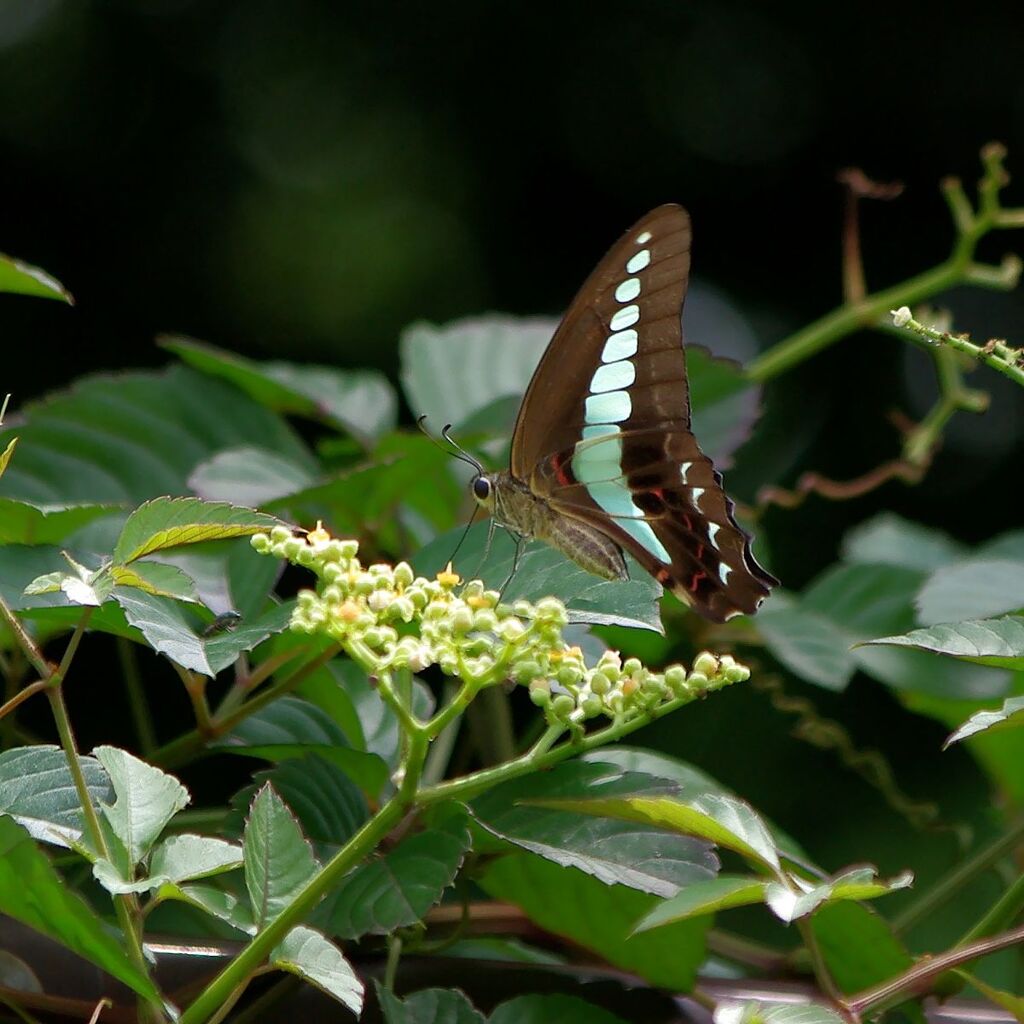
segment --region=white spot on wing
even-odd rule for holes
[[[692,468],[693,462],[685,462],[680,465],[680,475],[682,483],[686,484],[689,470]]]
[[[630,327],[637,323],[640,317],[639,305],[633,304],[619,309],[612,317],[610,321],[610,328],[614,332]]]
[[[715,523],[709,523],[708,528],[708,539],[711,546],[717,549],[718,545],[715,538],[720,528],[719,524]]]
[[[636,354],[638,347],[638,335],[636,330],[628,329],[609,336],[605,344],[601,357],[603,362],[613,362],[628,358]]]
[[[641,288],[640,282],[638,278],[632,277],[619,284],[614,293],[617,301],[621,302],[629,302],[633,300],[640,294]]]
[[[731,567],[727,565],[724,562],[720,564],[719,571],[720,578],[723,584],[726,584],[729,575],[732,571]]]
[[[634,365],[626,360],[601,365],[595,372],[591,380],[590,391],[594,394],[619,390],[629,387],[635,382],[636,373]]]
[[[635,274],[646,268],[650,262],[650,251],[647,249],[642,249],[631,258],[626,264],[625,268],[628,273]]]
[[[692,488],[692,500],[695,508],[700,510],[699,501],[702,496],[705,492],[705,488]]]
[[[627,391],[614,391],[590,396],[585,400],[585,419],[588,424],[611,423],[620,422],[628,419],[632,411],[631,400]]]
[[[652,236],[649,231],[645,231],[638,235],[635,240],[637,244],[644,244],[650,241]]]

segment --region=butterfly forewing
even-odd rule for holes
[[[553,452],[574,447],[587,423],[587,416],[617,416],[628,410],[634,426],[657,426],[660,422],[689,424],[689,406],[681,333],[680,312],[688,281],[691,232],[688,213],[677,205],[665,205],[650,212],[618,240],[590,275],[561,322],[532,379],[519,412],[512,440],[511,471],[518,479],[527,480],[535,465]],[[627,390],[617,386],[633,372],[637,374],[632,386],[639,397],[635,406]]]
[[[511,471],[556,513],[583,520],[632,553],[648,572],[706,617],[720,621],[739,613],[755,611],[775,580],[753,560],[747,535],[736,523],[720,477],[690,431],[690,411],[680,313],[689,278],[690,220],[683,208],[671,205],[657,208],[632,227],[612,248],[585,283],[556,332],[529,386],[513,434]]]

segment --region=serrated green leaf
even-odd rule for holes
[[[777,1003],[769,1005],[751,1001],[746,1002],[720,1001],[716,1007],[713,1018],[715,1024],[843,1024],[844,1018],[839,1014],[822,1005],[815,1003]]]
[[[460,320],[439,326],[421,322],[412,324],[403,331],[400,340],[401,380],[408,402],[415,415],[423,414],[436,429],[449,422],[460,428],[470,415],[506,396],[522,396],[556,325],[554,320],[491,315]]]
[[[320,708],[300,698],[288,696],[279,699],[244,720],[229,734],[216,741],[211,745],[227,752],[276,761],[282,761],[314,754],[336,766],[367,794],[378,794],[389,776],[386,763],[373,753],[352,749],[340,727]]]
[[[849,650],[853,638],[827,616],[798,605],[791,607],[768,607],[757,616],[756,626],[772,654],[787,668],[800,678],[832,690],[843,690],[856,670],[856,663]]]
[[[148,594],[139,590],[128,588],[114,588],[113,596],[130,624],[140,631],[152,648],[184,668],[212,677],[215,673],[207,658],[205,644],[195,631],[179,605],[171,599]]]
[[[305,835],[326,859],[354,835],[369,817],[369,811],[365,798],[355,782],[333,763],[316,754],[284,761],[269,770],[258,772],[253,777],[255,785],[246,787],[232,797],[231,805],[241,812],[247,810],[257,788],[269,783],[297,818]],[[234,831],[237,819],[231,815],[225,825],[225,831]]]
[[[394,391],[382,373],[368,370],[342,370],[333,366],[300,365],[281,361],[257,362],[208,344],[180,336],[165,336],[159,339],[161,345],[174,352],[185,362],[208,374],[225,378],[263,404],[282,412],[295,413],[317,419],[349,433],[365,443],[394,427],[397,414],[397,401]]]
[[[600,815],[653,825],[685,835],[698,837],[738,853],[759,867],[777,875],[781,871],[774,841],[766,825],[750,806],[737,798],[718,793],[702,793],[692,796],[620,796],[577,799],[534,799],[531,805],[576,811],[581,814]]]
[[[110,933],[107,926],[82,899],[67,889],[48,859],[35,845],[28,833],[10,818],[0,817],[0,911],[38,931],[76,953],[147,998],[157,998],[155,986],[130,961],[127,955]]]
[[[0,477],[3,476],[13,456],[18,441],[18,437],[13,437],[8,443],[2,452],[0,452]]]
[[[186,806],[190,798],[188,792],[176,778],[116,747],[100,746],[94,749],[93,754],[106,770],[115,794],[114,804],[101,803],[101,808],[114,833],[124,846],[131,865],[138,864],[145,857],[165,826],[175,814]]]
[[[71,295],[58,280],[40,268],[0,253],[0,293],[9,293],[54,299],[73,305],[74,301]]]
[[[24,595],[29,597],[61,592],[63,591],[63,584],[69,574],[63,571],[54,571],[36,577],[25,586],[23,591]]]
[[[316,477],[304,460],[297,461],[271,451],[251,446],[247,446],[220,452],[198,465],[189,478],[189,488],[206,501],[227,501],[251,507],[259,507],[314,485]]]
[[[657,897],[618,885],[609,886],[573,868],[565,868],[528,853],[516,853],[495,859],[477,881],[492,898],[514,903],[544,929],[567,938],[592,951],[619,968],[635,973],[656,985],[678,991],[688,991],[705,956],[705,935],[711,919],[706,917],[679,922],[651,932],[630,936],[631,927],[656,905]]]
[[[386,1024],[484,1024],[484,1016],[476,1011],[465,995],[460,990],[424,989],[401,1000],[375,980],[377,998]]]
[[[253,618],[232,625],[232,629],[202,638],[208,662],[213,673],[218,673],[236,661],[240,654],[251,651],[268,638],[282,633],[288,630],[294,605],[293,600],[281,605],[275,605]]]
[[[732,455],[747,439],[760,413],[760,387],[752,384],[740,365],[733,360],[719,357],[700,345],[687,344],[684,349],[691,402],[691,428],[703,451],[719,469],[729,469],[733,463]]]
[[[60,544],[70,534],[84,526],[117,510],[117,506],[112,504],[40,504],[9,498],[0,498],[0,544]],[[3,461],[0,457],[0,475],[3,471]]]
[[[810,923],[830,973],[842,991],[847,994],[863,991],[898,975],[913,965],[913,959],[894,934],[889,924],[871,908],[852,902],[838,902],[823,905],[811,916]]]
[[[223,502],[206,502],[198,498],[183,498],[161,497],[146,502],[131,513],[123,528],[114,551],[114,564],[123,565],[162,550],[188,544],[246,536],[269,529],[281,522],[276,517]]]
[[[18,425],[18,455],[0,481],[0,494],[42,504],[99,503],[137,504],[161,494],[181,494],[187,491],[187,479],[196,465],[220,450],[251,443],[257,437],[261,447],[298,459],[314,460],[292,429],[279,416],[255,403],[233,386],[177,365],[164,371],[97,375],[76,381],[73,387],[22,408],[26,421]],[[0,448],[12,434],[11,430],[0,430]]]
[[[763,902],[768,883],[763,878],[729,875],[720,875],[716,878],[697,882],[684,886],[676,895],[658,904],[635,925],[634,932],[643,932],[678,921],[740,906]]]
[[[322,935],[311,928],[300,926],[293,929],[272,953],[270,959],[273,966],[297,975],[340,1002],[358,1016],[362,1012],[364,988],[354,971],[339,949]]]
[[[978,711],[974,714],[948,737],[944,744],[944,748],[981,732],[1002,727],[1018,728],[1024,725],[1024,696],[1007,698],[999,709]],[[1018,716],[1013,722],[1014,716]]]
[[[158,887],[160,883],[159,879],[146,878],[135,880],[127,878],[120,868],[105,858],[98,858],[93,862],[92,871],[95,880],[108,892],[113,895],[139,894]]]
[[[160,886],[156,894],[158,900],[174,900],[190,904],[246,934],[253,935],[257,930],[247,900],[240,899],[237,895],[211,885],[188,883],[179,885],[175,883],[167,883]]]
[[[589,573],[550,546],[537,542],[526,547],[514,574],[515,542],[502,530],[494,534],[486,559],[489,529],[487,523],[479,523],[469,530],[461,546],[455,568],[467,578],[482,578],[487,586],[497,590],[504,588],[503,600],[525,599],[535,601],[545,596],[554,596],[563,601],[568,609],[570,622],[630,626],[662,632],[659,601],[662,587],[636,563],[627,557],[630,578],[623,581],[604,580]],[[441,535],[420,551],[412,561],[416,571],[430,578],[445,566],[464,531],[458,529]]]
[[[82,830],[82,811],[77,792],[63,750],[53,745],[36,745],[16,748],[0,753],[0,814],[8,814],[26,829],[35,839],[68,847],[79,840]],[[94,757],[80,756],[79,762],[94,803],[107,802],[113,798],[113,790],[106,772]]]
[[[904,519],[894,513],[882,513],[849,531],[843,539],[843,556],[847,561],[891,565],[930,573],[963,557],[967,549],[944,533]]]
[[[940,569],[931,575],[921,588],[915,600],[920,622],[927,626],[936,624],[988,618],[1024,609],[1024,560],[984,558],[971,558]]]
[[[955,622],[918,629],[901,636],[888,636],[866,641],[866,645],[883,645],[908,647],[957,658],[980,664],[1017,670],[1024,668],[1024,616],[1007,616],[1002,618]]]
[[[794,877],[786,884],[775,882],[769,883],[765,890],[765,901],[774,914],[787,924],[810,914],[823,904],[847,900],[862,901],[876,898],[909,886],[914,878],[911,874],[905,873],[889,881],[878,880],[874,869],[869,866],[850,869],[823,882],[812,885]]]
[[[238,867],[242,865],[242,849],[237,845],[218,838],[183,833],[167,837],[154,848],[150,858],[149,869],[150,877],[174,883],[204,878]]]
[[[583,817],[571,810],[553,808],[565,801],[583,801],[623,794],[628,797],[675,792],[673,786],[661,778],[626,772],[609,763],[573,761],[544,772],[503,783],[472,802],[472,811],[476,820],[494,835],[556,863],[577,868],[608,884],[616,883],[661,896],[672,896],[681,886],[712,877],[717,869],[717,859],[706,843],[652,826],[605,817]]]
[[[995,1005],[1000,1007],[1009,1013],[1018,1021],[1024,1021],[1024,997],[1013,993],[1001,990],[986,983],[976,976],[964,970],[958,970],[954,973],[959,975]]]
[[[111,566],[110,577],[116,586],[138,589],[151,595],[169,598],[190,603],[200,603],[194,581],[175,566],[152,562],[137,562],[129,566]]]
[[[385,934],[420,921],[429,909],[439,901],[445,889],[452,884],[470,843],[465,811],[455,810],[438,825],[406,838],[381,858],[362,865],[344,879],[337,893],[331,896],[316,918],[329,934],[353,940],[368,933]]]
[[[244,873],[257,928],[265,927],[288,905],[318,870],[312,851],[292,813],[269,784],[265,784],[258,792],[251,805],[243,837]]]
[[[604,1009],[575,996],[563,994],[531,994],[518,997],[500,1004],[488,1019],[488,1024],[583,1024],[625,1024],[622,1018]]]

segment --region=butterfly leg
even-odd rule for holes
[[[515,548],[511,570],[501,587],[499,591],[499,597],[503,597],[508,586],[514,577],[518,568],[521,557],[527,541],[527,538],[522,534],[509,531],[515,538]]]

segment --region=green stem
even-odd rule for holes
[[[443,710],[426,724],[427,735],[432,738],[422,777],[426,783],[431,784],[441,781],[447,770],[458,734],[460,724],[458,714],[450,715],[441,725],[439,729],[435,728],[437,721],[450,710],[465,686],[456,689],[452,680],[446,680],[443,687]]]
[[[13,633],[15,638],[40,677],[45,679],[50,676],[52,668],[18,618],[4,600],[0,597],[0,613]]]
[[[400,935],[394,934],[389,937],[388,944],[388,952],[383,982],[383,987],[393,993],[402,950],[402,940]]]
[[[484,764],[502,764],[516,757],[516,746],[508,695],[498,686],[488,686],[480,691],[468,710],[468,721],[476,750]]]
[[[409,752],[400,788],[381,808],[304,887],[278,917],[271,922],[214,978],[180,1017],[180,1024],[205,1024],[231,994],[265,962],[271,952],[297,924],[306,918],[327,891],[339,883],[344,875],[373,851],[413,806],[427,748],[427,739],[420,729],[410,735]]]
[[[875,987],[845,1000],[844,1005],[848,1011],[859,1017],[868,1014],[875,1015],[908,999],[926,994],[931,991],[935,980],[948,971],[963,964],[1024,942],[1024,925],[1002,934],[965,946],[957,947],[945,953],[922,958],[919,962],[902,974]]]
[[[49,686],[48,680],[40,679],[24,687],[16,693],[0,707],[0,719],[2,719],[15,710],[19,705],[37,693],[44,692]]]
[[[471,799],[495,785],[537,770],[551,767],[570,757],[614,742],[658,719],[697,699],[697,695],[686,695],[665,703],[645,714],[619,721],[580,738],[571,740],[550,749],[543,748],[542,743],[551,743],[552,726],[530,751],[503,764],[481,770],[459,778],[422,788],[415,799],[418,806],[425,806],[451,798],[463,800]],[[710,691],[713,687],[706,687],[700,696]],[[564,731],[563,727],[557,726],[558,732]]]
[[[945,876],[895,918],[892,926],[898,934],[904,934],[919,921],[927,917],[958,894],[968,884],[1012,852],[1024,839],[1024,814],[1011,823],[1007,831]]]
[[[127,697],[135,730],[138,737],[141,753],[147,757],[156,749],[157,743],[154,729],[139,671],[134,644],[120,636],[117,640],[117,648]]]
[[[807,916],[798,919],[796,923],[809,956],[814,975],[820,989],[834,1002],[838,1003],[841,998],[841,994],[834,981],[826,963],[811,922]]]
[[[306,678],[325,664],[339,652],[339,645],[333,644],[317,657],[301,666],[293,673],[257,694],[244,704],[225,715],[212,715],[208,734],[204,734],[197,730],[193,730],[164,745],[151,754],[150,762],[164,768],[172,768],[188,761],[204,750],[210,739],[227,733],[246,718],[295,688]]]
[[[950,179],[943,183],[943,192],[952,214],[957,235],[951,254],[945,261],[903,282],[836,309],[767,350],[747,367],[747,376],[753,381],[764,382],[778,376],[856,330],[875,326],[894,308],[913,305],[962,283],[1002,289],[1013,287],[1020,274],[1020,261],[1010,257],[999,268],[980,265],[973,261],[978,241],[991,230],[1020,227],[1024,220],[1024,211],[999,207],[998,192],[1007,180],[1001,164],[1006,154],[1001,146],[992,144],[981,150],[984,174],[979,186],[979,210],[973,211],[958,181]]]
[[[111,855],[85,777],[72,727],[63,696],[62,684],[94,609],[88,606],[84,609],[59,666],[50,672],[46,690],[55,724],[79,801],[88,835],[94,849],[104,858],[109,860]],[[144,977],[149,978],[149,966],[143,953],[138,900],[130,894],[112,897],[117,918],[126,946],[128,956],[136,970]],[[140,1016],[144,1019],[164,1019],[159,999],[150,999],[148,1007],[140,1005]]]
[[[301,647],[283,651],[269,657],[251,671],[237,678],[218,706],[216,716],[224,717],[234,711],[243,704],[245,697],[255,689],[267,678],[279,670],[283,665],[301,655],[304,651]]]
[[[967,945],[991,935],[1015,920],[1024,908],[1024,874],[1018,876],[1012,884],[974,926],[966,932],[957,945]]]
[[[764,382],[778,376],[856,330],[877,325],[894,307],[912,305],[952,287],[963,279],[963,267],[960,261],[951,258],[941,264],[893,287],[866,297],[859,303],[838,308],[765,351],[746,368],[747,377],[756,382]]]
[[[997,342],[989,352],[988,346],[980,346],[972,342],[966,337],[936,330],[912,318],[901,319],[899,325],[935,343],[963,353],[974,359],[987,365],[1019,385],[1024,387],[1024,366],[1021,362],[1023,355],[1020,350],[1013,349],[1004,343]]]

